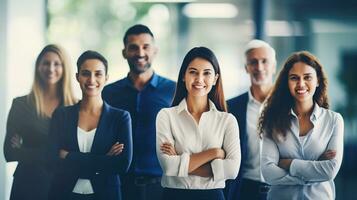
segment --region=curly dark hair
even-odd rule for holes
[[[289,72],[295,63],[301,62],[306,64],[310,66],[316,70],[319,85],[316,90],[313,96],[313,101],[321,107],[325,108],[329,108],[327,93],[327,87],[328,83],[326,73],[325,73],[321,64],[314,55],[306,51],[300,51],[294,53],[287,59],[282,68],[279,74],[272,90],[265,103],[265,106],[260,117],[258,127],[259,133],[262,138],[264,130],[267,136],[275,140],[280,140],[281,138],[285,138],[288,129],[290,129],[292,116],[290,112],[294,105],[294,99],[290,93],[288,86],[288,80]]]

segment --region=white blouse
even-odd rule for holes
[[[261,166],[262,174],[268,184],[272,185],[268,194],[268,199],[275,199],[273,200],[285,199],[298,200],[303,199],[312,200],[319,199],[330,200],[335,199],[335,188],[333,180],[337,174],[341,165],[343,154],[343,147],[344,125],[342,116],[338,113],[322,108],[315,104],[313,112],[310,119],[314,127],[306,136],[303,143],[300,142],[299,133],[299,123],[295,113],[291,111],[293,117],[290,132],[289,130],[284,141],[280,142],[276,142],[265,135],[263,139],[263,146],[261,158]],[[289,171],[287,171],[279,167],[278,164],[280,158],[293,159]],[[336,157],[333,159],[320,161],[319,158],[326,150],[336,150]]]
[[[208,189],[225,188],[225,179],[235,179],[238,173],[240,165],[240,148],[238,123],[233,115],[225,112],[218,111],[213,102],[209,102],[210,110],[203,113],[198,124],[196,122],[192,116],[188,111],[186,101],[184,98],[178,106],[162,109],[158,114],[156,122],[157,135],[156,139],[157,155],[161,166],[163,170],[163,175],[161,183],[163,187],[185,189]],[[211,162],[213,177],[202,177],[188,174],[189,160],[191,154],[201,152],[211,148],[223,148],[226,154],[225,159],[216,159]],[[160,145],[165,142],[169,142],[173,144],[178,155],[170,156],[162,153],[160,149]]]
[[[77,134],[78,144],[80,152],[85,153],[87,153],[91,151],[91,149],[93,142],[96,130],[97,129],[94,129],[90,131],[86,131],[78,127],[77,130]],[[74,193],[85,194],[93,194],[94,192],[92,186],[92,185],[89,179],[78,179],[76,184],[73,190]]]

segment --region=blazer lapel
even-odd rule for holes
[[[68,117],[69,129],[70,145],[73,149],[79,152],[81,150],[79,150],[77,134],[78,122],[79,116],[79,112],[80,102],[76,104],[71,111],[70,115],[66,116]]]
[[[106,126],[108,121],[107,119],[109,110],[109,108],[108,104],[105,103],[107,102],[103,102],[103,106],[102,111],[98,124],[94,138],[91,150],[91,152],[100,152],[100,145],[106,143],[104,142],[105,138],[105,131],[108,127]]]

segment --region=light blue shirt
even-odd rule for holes
[[[292,119],[291,128],[288,132],[284,140],[277,142],[266,136],[263,137],[263,143],[261,159],[261,166],[262,174],[266,182],[272,186],[268,194],[268,199],[272,199],[277,200],[281,199],[298,200],[335,199],[335,188],[333,180],[337,174],[341,165],[343,154],[343,146],[344,124],[342,116],[338,113],[322,108],[315,104],[313,112],[310,119],[314,127],[306,136],[304,142],[300,142],[299,135],[299,124],[298,119],[295,113],[291,110]],[[336,155],[335,159],[319,161],[318,158],[327,150],[336,150]],[[293,159],[289,171],[287,171],[279,167],[278,164],[280,158]]]

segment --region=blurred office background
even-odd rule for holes
[[[356,199],[354,191],[357,186],[357,156],[353,156],[357,151],[357,1],[353,0],[188,0],[35,0],[28,1],[18,0],[0,0],[0,134],[0,144],[3,145],[5,135],[6,121],[12,98],[29,93],[32,82],[36,57],[45,44],[54,43],[62,45],[69,53],[75,70],[75,62],[82,51],[89,49],[96,50],[104,54],[109,60],[109,68],[110,82],[126,76],[128,69],[126,61],[122,58],[121,51],[123,47],[122,37],[126,29],[136,23],[142,23],[148,25],[154,33],[159,50],[159,54],[152,64],[156,72],[175,80],[183,57],[188,50],[195,46],[206,46],[214,50],[221,64],[224,88],[227,98],[240,94],[249,88],[249,78],[246,74],[243,63],[243,47],[250,39],[259,38],[266,40],[277,50],[278,68],[293,51],[306,50],[310,51],[318,57],[325,67],[329,78],[329,91],[331,108],[342,113],[345,121],[345,149],[342,167],[336,179],[337,199]],[[6,163],[0,147],[0,200],[8,199],[12,181],[12,174],[17,163]],[[80,98],[79,89],[75,81],[76,92]]]

